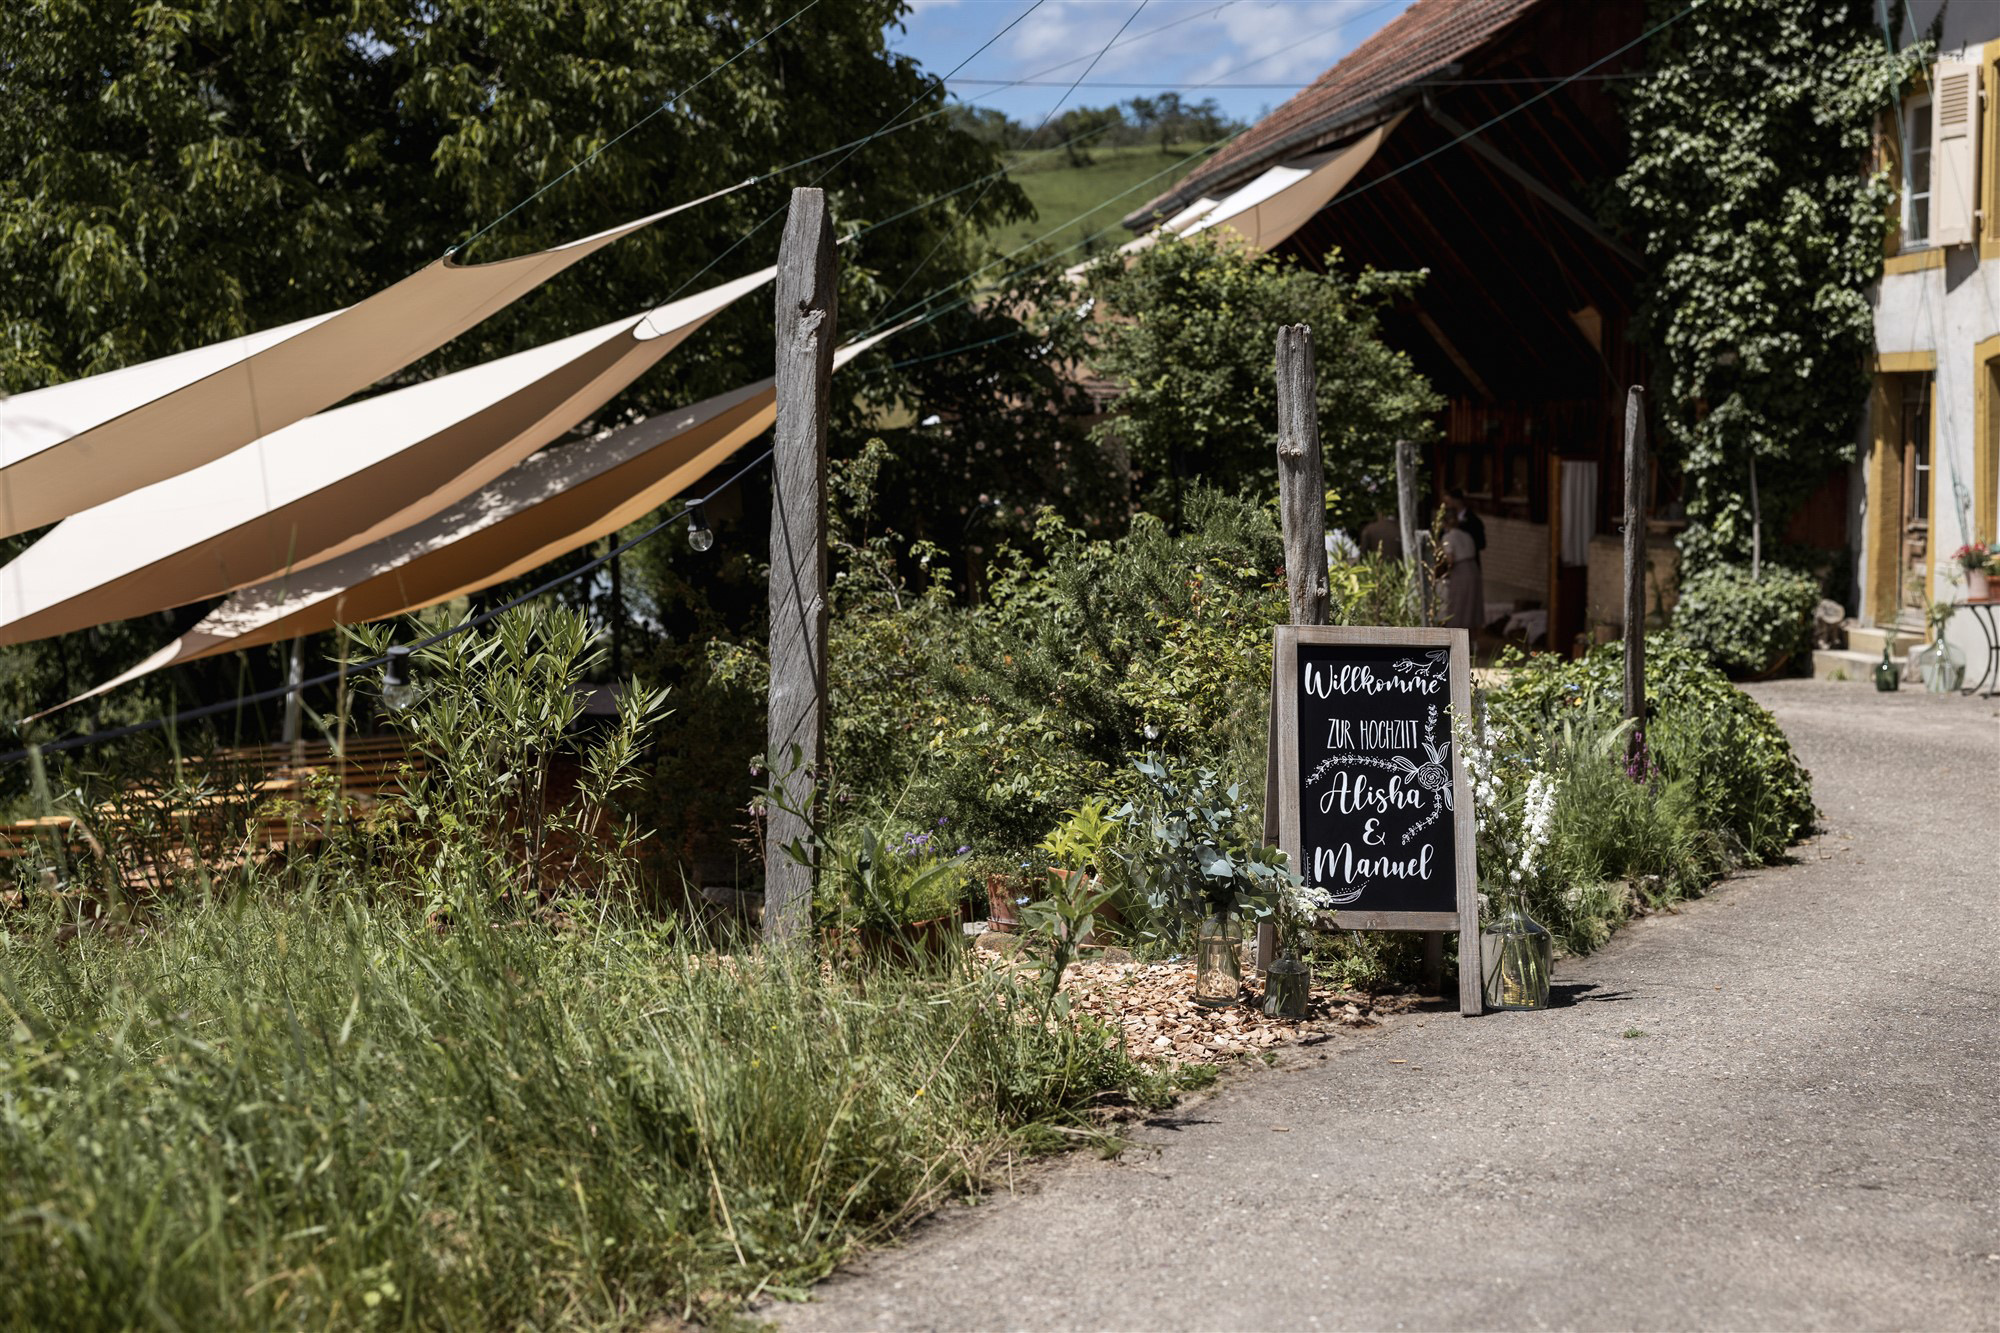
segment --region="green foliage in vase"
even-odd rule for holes
[[[1656,19],[1677,18],[1653,40],[1626,106],[1631,162],[1616,183],[1613,211],[1646,255],[1642,332],[1655,369],[1654,409],[1667,446],[1685,472],[1690,527],[1681,544],[1690,571],[1714,560],[1747,560],[1751,544],[1750,474],[1755,459],[1764,533],[1780,533],[1801,504],[1852,451],[1853,421],[1867,391],[1864,366],[1875,336],[1869,289],[1878,278],[1896,183],[1868,165],[1877,114],[1891,106],[1927,57],[1927,45],[1888,51],[1874,0],[1789,4],[1765,0],[1712,0],[1688,10],[1677,0],[1655,0]]]
[[[1812,617],[1821,595],[1818,582],[1806,574],[1766,564],[1754,580],[1748,565],[1717,563],[1689,574],[1680,584],[1678,601],[1672,613],[1672,630],[1726,673],[1741,678],[1767,674],[1811,651]]]
[[[1414,292],[1424,274],[1365,271],[1349,277],[1331,256],[1324,273],[1250,250],[1218,232],[1159,244],[1090,269],[1087,291],[1104,312],[1090,327],[1093,366],[1122,387],[1111,416],[1097,429],[1099,438],[1122,446],[1143,476],[1150,509],[1181,514],[1180,489],[1197,479],[1219,486],[1275,493],[1276,402],[1272,369],[1277,329],[1299,322],[1312,327],[1332,524],[1354,531],[1393,503],[1393,449],[1396,439],[1429,440],[1444,402],[1404,355],[1383,343],[1378,320],[1384,304]]]
[[[1147,786],[1118,813],[1134,827],[1125,855],[1128,874],[1164,928],[1181,935],[1192,931],[1206,917],[1235,915],[1261,920],[1280,912],[1285,891],[1299,887],[1299,876],[1290,868],[1283,852],[1263,840],[1261,803],[1246,802],[1240,787],[1226,783],[1217,771],[1148,754],[1134,765]]]

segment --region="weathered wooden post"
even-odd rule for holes
[[[1416,600],[1421,625],[1429,625],[1429,592],[1426,567],[1422,555],[1427,530],[1419,516],[1416,476],[1417,448],[1413,441],[1397,441],[1395,458],[1400,540],[1410,579],[1411,595]]]
[[[1323,460],[1317,421],[1316,375],[1310,327],[1303,325],[1280,326],[1276,342],[1276,378],[1278,431],[1276,447],[1290,620],[1295,625],[1327,625],[1330,607],[1325,529],[1325,490]],[[1268,921],[1258,924],[1256,965],[1265,970],[1275,960],[1278,942],[1275,924]],[[1267,793],[1267,810],[1272,809],[1275,793]]]
[[[1417,481],[1417,447],[1414,441],[1397,441],[1395,456],[1400,534],[1411,585],[1411,593],[1417,604],[1420,625],[1430,625],[1430,600],[1429,569],[1423,554],[1429,531],[1421,519]],[[1422,982],[1433,992],[1442,986],[1443,932],[1427,931],[1423,933],[1423,959]]]
[[[295,636],[290,643],[287,682],[289,690],[285,697],[281,738],[283,743],[297,749],[302,740],[302,704],[300,688],[304,679],[303,662],[304,636]]]
[[[1633,722],[1628,742],[1628,761],[1643,765],[1645,752],[1644,620],[1647,564],[1646,543],[1646,516],[1650,476],[1645,429],[1644,388],[1634,385],[1628,391],[1625,430],[1624,585],[1624,715]]]
[[[769,577],[770,689],[766,755],[773,785],[765,833],[766,887],[764,921],[768,939],[799,942],[807,938],[817,864],[799,864],[787,849],[796,842],[817,855],[812,843],[826,694],[827,646],[827,443],[831,373],[837,321],[835,245],[824,193],[816,188],[794,189],[779,254],[776,288],[776,415],[772,470],[771,564]]]

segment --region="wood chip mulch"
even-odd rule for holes
[[[1256,981],[1246,980],[1242,1004],[1214,1010],[1194,1003],[1195,968],[1191,961],[1144,963],[1129,961],[1114,950],[1109,958],[1086,959],[1070,966],[1063,985],[1075,1006],[1123,1032],[1128,1053],[1134,1059],[1172,1064],[1219,1063],[1291,1047],[1319,1044],[1341,1030],[1374,1027],[1382,1015],[1413,1007],[1416,996],[1376,995],[1314,987],[1307,1017],[1300,1019],[1271,1018],[1260,1012],[1261,990]]]

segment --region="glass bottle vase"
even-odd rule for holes
[[[1242,983],[1241,930],[1235,914],[1225,911],[1212,914],[1203,921],[1197,932],[1195,1002],[1203,1007],[1224,1007],[1239,1003]]]
[[[1261,1007],[1263,1013],[1271,1017],[1302,1018],[1308,1014],[1311,974],[1307,966],[1295,956],[1287,954],[1274,961],[1265,972],[1263,997]]]
[[[1539,1010],[1548,1008],[1553,950],[1551,934],[1526,911],[1525,905],[1517,899],[1511,901],[1482,934],[1485,1007],[1495,1010]]]

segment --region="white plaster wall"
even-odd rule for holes
[[[1934,557],[1929,599],[1951,600],[1965,596],[1964,583],[1953,584],[1949,553],[1971,540],[1970,526],[1974,512],[1975,344],[2000,332],[2000,260],[1980,262],[1977,244],[1948,249],[1944,268],[1883,276],[1875,298],[1876,349],[1881,353],[1930,352],[1935,357],[1933,482],[1930,542]],[[1978,61],[1983,51],[1978,42],[2000,39],[2000,4],[1952,5],[1946,43],[1963,47],[1963,58]],[[1949,625],[1949,638],[1966,656],[1976,678],[1986,658],[1986,642],[1970,613],[1960,612]],[[1865,511],[1876,497],[1865,496],[1853,532],[1865,532]],[[1918,6],[1918,18],[1927,24],[1934,7]]]

